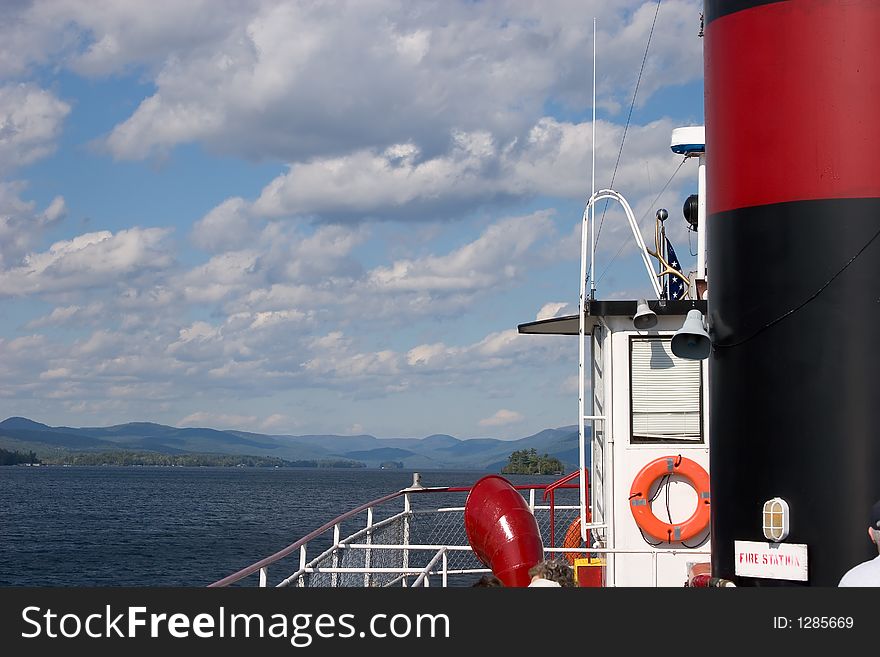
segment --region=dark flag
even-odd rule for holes
[[[667,274],[667,295],[670,300],[679,300],[684,299],[688,287],[684,280],[673,274]],[[666,237],[667,257],[667,261],[670,267],[682,274],[681,265],[669,240]]]

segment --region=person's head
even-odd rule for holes
[[[575,587],[575,583],[572,568],[565,562],[552,559],[548,559],[539,562],[529,569],[528,574],[532,578],[532,582],[539,580],[546,580],[550,582],[554,582],[560,586],[565,587]]]
[[[484,574],[471,586],[476,587],[503,587],[504,583],[498,577],[493,574]]]
[[[880,499],[872,506],[870,517],[870,524],[868,530],[869,537],[876,545],[880,552]]]

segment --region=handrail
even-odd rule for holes
[[[548,494],[554,491],[558,488],[561,487],[569,481],[579,475],[581,471],[579,469],[546,486],[542,499],[546,500]],[[575,488],[578,486],[568,486],[565,488]]]
[[[556,489],[561,487],[570,488],[579,488],[579,486],[565,486],[566,483],[580,474],[581,470],[579,469],[554,482],[545,488],[542,500],[546,501],[548,494],[550,495],[550,543],[551,547],[555,547],[555,493]]]

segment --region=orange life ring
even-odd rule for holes
[[[650,462],[639,471],[632,484],[630,494],[630,508],[636,523],[645,532],[655,538],[669,543],[686,541],[703,532],[709,526],[711,498],[708,473],[696,462],[678,455],[661,457]],[[696,510],[687,520],[679,524],[673,524],[662,521],[655,516],[650,505],[648,494],[655,482],[663,476],[673,474],[683,476],[694,489],[698,498]]]
[[[583,547],[583,542],[581,538],[580,523],[580,516],[577,516],[568,527],[563,540],[562,547],[568,548]],[[585,553],[566,552],[564,555],[571,565],[574,565],[576,559],[584,559],[589,556]],[[588,508],[586,511],[587,522],[590,522],[590,512]],[[589,533],[586,547],[590,547]]]

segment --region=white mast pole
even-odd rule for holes
[[[585,396],[586,358],[585,314],[586,296],[585,264],[586,252],[586,222],[587,216],[585,211],[582,224],[581,275],[579,317],[579,399],[578,410],[580,473],[579,481],[580,507],[580,527],[582,540],[586,541],[587,534],[586,519],[586,502],[587,496],[586,483]],[[593,78],[592,101],[592,152],[591,195],[589,205],[590,260],[589,265],[590,299],[595,299],[595,280],[594,271],[595,249],[595,181],[596,122],[596,17],[593,21]]]
[[[597,22],[594,16],[593,23],[593,73],[592,96],[592,162],[591,199],[596,190],[595,181],[596,126],[596,47],[596,26]],[[590,296],[591,300],[595,298],[595,270],[594,266],[595,256],[595,207],[592,205],[590,214],[591,238],[590,277],[591,284],[590,291]]]

